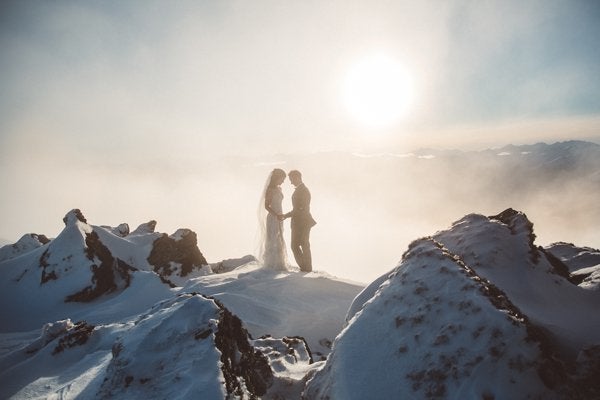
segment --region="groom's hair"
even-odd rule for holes
[[[302,175],[300,171],[296,170],[292,170],[288,172],[288,176],[293,177],[291,176],[296,176],[300,178],[302,177]]]

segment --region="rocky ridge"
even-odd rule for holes
[[[331,355],[308,383],[304,395],[306,399],[327,398],[359,399],[369,395],[375,398],[420,398],[424,399],[469,398],[495,399],[512,398],[588,399],[600,395],[598,370],[592,371],[592,366],[600,364],[599,343],[600,323],[593,310],[600,300],[595,291],[585,286],[578,286],[564,277],[549,260],[545,251],[534,245],[533,225],[523,213],[509,209],[495,216],[469,215],[454,223],[450,229],[413,242],[397,267],[372,283],[356,298],[348,313],[347,326],[335,340]],[[366,388],[364,382],[373,383]]]

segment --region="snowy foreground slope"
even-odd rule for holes
[[[198,248],[195,233],[182,229],[171,235],[155,232],[154,220],[132,231],[124,224],[116,228],[90,225],[78,209],[66,214],[64,230],[53,240],[34,234],[24,235],[18,243],[0,248],[0,398],[43,398],[55,396],[66,398],[224,398],[229,395],[245,398],[268,395],[264,398],[299,398],[307,371],[314,367],[313,360],[319,360],[329,355],[331,343],[342,328],[347,307],[364,285],[343,281],[318,272],[306,274],[265,270],[251,256],[208,264]]]
[[[413,242],[398,267],[369,285],[355,300],[348,314],[348,325],[335,341],[333,351],[324,365],[307,384],[305,398],[358,399],[372,398],[441,399],[583,399],[600,398],[600,294],[597,283],[579,286],[570,281],[571,277],[559,254],[555,256],[533,245],[533,227],[524,214],[509,209],[497,216],[469,215],[458,221],[448,230]],[[562,257],[571,261],[566,251],[562,251]]]
[[[583,399],[600,398],[600,251],[561,242],[544,248],[534,246],[533,226],[524,214],[509,209],[497,216],[467,215],[446,230],[413,242],[396,268],[365,287],[317,272],[308,274],[265,270],[251,257],[208,264],[197,245],[195,233],[183,229],[170,236],[156,232],[153,220],[131,232],[125,224],[115,228],[89,225],[78,209],[66,214],[64,231],[53,240],[34,234],[26,235],[16,244],[0,248],[0,398],[28,399],[32,398],[299,399]]]

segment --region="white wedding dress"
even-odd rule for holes
[[[263,236],[261,252],[261,259],[264,268],[279,270],[287,270],[287,255],[285,242],[283,236],[283,222],[278,219],[277,216],[267,212],[264,222]],[[282,208],[283,194],[280,187],[267,189],[264,196],[270,196],[269,202],[272,210],[278,214],[282,214]],[[262,203],[264,208],[264,200]]]

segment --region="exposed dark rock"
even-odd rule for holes
[[[221,318],[218,325],[218,331],[215,337],[215,343],[221,354],[222,371],[225,378],[225,383],[228,394],[243,396],[243,391],[238,377],[242,377],[248,390],[255,396],[263,396],[273,381],[273,375],[267,359],[264,355],[249,344],[250,335],[242,325],[241,320],[223,306],[217,302],[222,307]]]
[[[109,231],[115,235],[120,237],[124,237],[130,234],[130,228],[128,224],[126,223],[122,223],[116,227],[106,226],[105,225],[101,226],[103,228]]]
[[[49,254],[48,250],[44,251],[44,252],[40,258],[40,266],[42,269],[41,280],[40,284],[42,284],[46,283],[51,280],[55,280],[58,279],[56,272],[52,270],[53,271],[47,272],[46,270],[49,265],[47,261]]]
[[[70,222],[74,222],[74,220],[79,220],[80,222],[87,223],[87,221],[80,210],[78,209],[74,209],[67,213],[63,219],[64,224],[68,226]]]
[[[110,251],[100,240],[96,232],[86,233],[86,256],[92,261],[99,260],[100,265],[93,264],[91,268],[93,273],[92,280],[92,285],[86,287],[77,293],[67,296],[65,302],[89,302],[104,294],[113,292],[120,287],[125,288],[130,285],[131,277],[130,272],[136,269],[119,259],[114,258]]]
[[[53,280],[57,280],[58,278],[55,271],[50,271],[48,274],[44,269],[42,272],[41,280],[41,284],[47,283],[49,281]]]
[[[215,362],[207,367],[215,369],[211,373],[221,372],[224,378],[220,383],[226,393],[224,398],[257,399],[264,395],[273,382],[273,373],[266,356],[254,347],[250,336],[238,317],[234,315],[221,303],[213,298],[196,293],[183,293],[157,304],[145,315],[141,315],[128,332],[124,331],[122,335],[112,346],[112,358],[106,369],[105,378],[95,398],[138,398],[142,392],[148,398],[154,398],[153,394],[173,384],[173,379],[177,380],[178,373],[172,370],[187,365],[191,368],[196,368],[190,358],[205,354],[204,349],[215,349],[219,351],[210,351],[210,357]],[[138,351],[153,351],[153,357],[144,357],[148,364],[140,365]],[[187,320],[187,325],[181,329],[173,330],[172,319],[181,320]],[[192,316],[186,314],[190,312],[198,312]],[[190,351],[177,351],[177,348]]]
[[[176,274],[179,276],[184,277],[194,270],[208,264],[206,260],[200,251],[197,246],[197,235],[192,231],[187,229],[183,229],[170,236],[164,234],[154,241],[152,250],[148,258],[148,262],[154,267],[154,271],[164,278],[168,280],[171,275]],[[176,266],[180,266],[179,272]]]
[[[539,253],[537,248],[534,243],[536,236],[533,231],[533,224],[524,213],[517,211],[511,208],[509,208],[497,215],[487,217],[492,220],[496,220],[506,225],[510,230],[513,236],[523,230],[527,231],[531,260],[535,265],[539,260]]]
[[[40,234],[30,233],[29,235],[32,239],[37,240],[40,244],[44,245],[50,242],[50,239],[46,236],[42,234]]]
[[[49,343],[55,340],[56,338],[66,334],[75,325],[68,319],[50,323],[46,323],[42,328],[41,335],[35,340],[22,349],[25,354],[33,354],[37,352],[44,347]]]
[[[54,355],[59,353],[63,351],[68,348],[76,346],[85,344],[91,335],[95,327],[94,325],[90,325],[85,321],[79,321],[62,336],[59,341],[52,354]]]
[[[267,357],[273,361],[280,357],[284,357],[287,356],[292,358],[297,362],[307,362],[307,364],[313,364],[313,354],[311,351],[306,339],[300,336],[286,336],[280,339],[274,338],[270,335],[265,335],[253,341],[254,345],[259,347],[268,348],[269,350]]]
[[[540,246],[538,248],[541,253],[545,255],[548,261],[552,267],[552,271],[558,275],[577,285],[582,282],[585,277],[577,276],[571,276],[568,266],[564,263],[557,257]]]
[[[305,338],[300,336],[287,336],[281,339],[288,347],[288,353],[295,356],[294,352],[294,348],[298,346],[302,346],[307,351],[309,358],[309,363],[313,363],[312,353],[308,344]]]
[[[0,246],[0,262],[14,258],[34,250],[47,244],[51,241],[44,235],[34,233],[30,233],[22,236],[16,243],[4,246]]]

